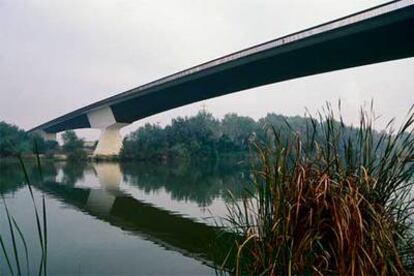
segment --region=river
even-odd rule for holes
[[[227,216],[226,205],[230,200],[228,190],[232,191],[236,197],[240,197],[246,182],[247,169],[234,163],[228,164],[212,162],[205,162],[201,165],[193,165],[188,163],[174,164],[122,163],[82,163],[42,162],[41,170],[42,178],[35,163],[26,163],[32,185],[37,206],[41,211],[41,197],[45,195],[47,220],[47,272],[51,275],[107,275],[215,275],[213,265],[216,254],[211,250],[220,224],[224,223],[221,219]],[[28,249],[30,274],[38,274],[41,253],[33,206],[22,170],[17,162],[0,162],[0,192],[4,198],[10,213],[16,221],[24,236]],[[9,228],[3,201],[0,202],[0,234],[4,240],[13,268],[15,265]],[[18,249],[23,275],[26,270],[23,244],[18,237]],[[9,273],[3,254],[0,249],[0,275],[5,275]]]

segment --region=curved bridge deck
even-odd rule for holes
[[[89,113],[108,107],[112,113],[111,120],[120,123],[127,124],[154,114],[170,109],[198,101],[268,84],[296,78],[330,71],[414,56],[414,0],[402,0],[388,3],[314,27],[261,44],[243,50],[211,61],[177,73],[81,108],[36,127],[30,131],[41,130],[47,133],[55,133],[69,129],[100,127],[92,122]]]
[[[30,131],[38,132],[47,139],[56,139],[56,133],[70,129],[95,128],[103,130],[94,154],[110,156],[119,154],[122,146],[121,128],[137,120],[177,107],[203,100],[264,85],[320,73],[414,56],[414,0],[401,0],[385,4],[274,40],[213,60],[97,102],[69,113],[36,127]]]

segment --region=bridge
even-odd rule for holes
[[[170,109],[203,100],[264,85],[336,70],[411,57],[414,57],[414,0],[401,0],[387,3],[326,23],[270,41],[248,48],[168,76],[144,85],[91,104],[33,128],[30,132],[37,132],[47,139],[56,139],[56,133],[70,129],[91,128],[101,129],[101,135],[94,155],[117,155],[122,145],[121,128],[138,120]]]

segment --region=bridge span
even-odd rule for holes
[[[248,48],[168,76],[89,105],[40,125],[29,131],[39,133],[48,139],[56,139],[56,133],[70,129],[91,128],[101,129],[102,133],[95,151],[95,155],[117,155],[122,145],[122,139],[119,130],[123,127],[140,119],[174,108],[199,101],[251,88],[292,79],[331,71],[410,57],[414,57],[414,0],[399,0],[378,6],[326,23]]]

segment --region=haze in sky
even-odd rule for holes
[[[363,0],[332,1],[328,0],[253,0],[161,0],[0,0],[0,119],[28,129],[83,106],[184,69],[241,49],[347,15],[383,3],[387,1]],[[337,71],[293,80],[257,88],[185,106],[143,119],[124,129],[124,134],[147,122],[167,124],[175,117],[195,114],[203,105],[217,117],[222,117],[225,113],[234,112],[257,119],[271,112],[287,115],[303,115],[306,107],[311,111],[316,111],[327,101],[335,103],[341,98],[345,119],[350,123],[356,123],[359,106],[374,100],[376,113],[383,116],[378,123],[380,128],[386,119],[396,117],[400,120],[414,102],[414,58]],[[98,132],[94,130],[84,130],[79,133],[89,139],[97,139]]]

